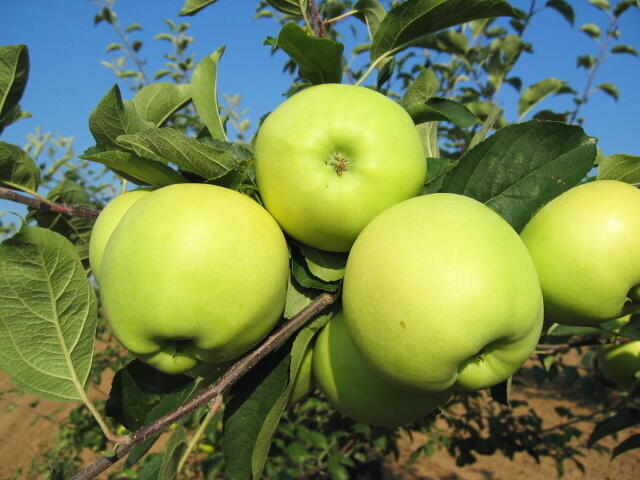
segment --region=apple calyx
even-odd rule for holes
[[[347,169],[348,164],[349,160],[345,154],[341,152],[335,152],[330,154],[329,158],[326,163],[330,166],[334,168],[338,176],[343,176],[342,175]]]

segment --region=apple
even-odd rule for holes
[[[312,368],[313,348],[308,348],[303,357],[300,367],[294,380],[289,399],[288,406],[290,406],[302,400],[310,391],[313,383]]]
[[[350,338],[342,312],[336,313],[320,333],[315,345],[312,365],[315,380],[321,391],[340,412],[357,421],[373,425],[391,427],[401,426],[420,419],[447,401],[450,395],[449,391],[432,394],[419,394],[401,389],[386,381],[376,373],[362,357]]]
[[[525,362],[535,348],[542,328],[543,310],[541,290],[533,263],[522,241],[509,224],[490,208],[471,198],[455,194],[444,193],[427,195],[407,200],[388,209],[368,224],[356,241],[348,257],[344,280],[343,303],[347,324],[353,341],[364,357],[379,374],[399,387],[418,392],[435,392],[450,389],[473,390],[487,388],[508,378]]]
[[[101,266],[101,299],[108,319],[117,337],[135,356],[161,371],[175,375],[192,370],[201,362],[217,364],[235,359],[259,341],[273,328],[284,308],[288,279],[288,249],[282,232],[268,212],[248,197],[231,190],[207,184],[175,184],[154,191],[135,203],[124,216],[113,232],[105,250]]]
[[[106,205],[98,217],[91,232],[89,247],[89,260],[92,271],[95,277],[99,282],[100,265],[106,245],[113,231],[124,215],[135,202],[149,193],[149,190],[132,190],[116,197]]]
[[[599,362],[602,370],[606,378],[618,385],[624,387],[630,387],[634,382],[636,378],[635,374],[640,370],[640,341],[631,341],[623,344],[608,345],[600,348],[598,355]]]
[[[539,210],[524,228],[521,235],[535,263],[541,282],[545,305],[545,316],[550,321],[567,325],[593,326],[625,315],[624,308],[629,299],[639,301],[640,269],[640,190],[620,181],[604,180],[586,183],[573,188],[560,195]]]
[[[307,88],[291,97],[269,114],[259,129],[255,143],[256,177],[260,193],[266,207],[287,233],[300,242],[324,250],[338,252],[348,251],[357,236],[368,222],[388,207],[418,194],[426,178],[426,161],[421,139],[411,118],[401,106],[378,92],[362,87],[338,84],[324,84]]]

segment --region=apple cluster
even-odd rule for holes
[[[176,184],[153,191],[137,190],[117,197],[103,211],[95,225],[90,244],[90,263],[100,287],[104,311],[118,339],[138,358],[167,373],[181,373],[235,359],[263,339],[280,319],[286,298],[289,272],[289,252],[283,231],[298,242],[324,251],[349,252],[340,307],[318,336],[293,387],[292,402],[300,398],[315,384],[340,411],[357,420],[374,425],[397,426],[417,420],[444,403],[455,390],[485,389],[506,380],[529,358],[539,339],[544,322],[591,326],[623,315],[628,301],[640,301],[640,255],[630,254],[640,251],[640,190],[616,181],[590,182],[571,189],[542,208],[519,235],[502,217],[480,202],[466,196],[444,193],[419,196],[427,171],[423,143],[410,117],[401,106],[374,90],[347,85],[329,84],[307,88],[284,102],[265,119],[255,141],[256,178],[264,208],[245,195],[218,186],[203,184]]]

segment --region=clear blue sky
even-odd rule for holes
[[[93,27],[93,18],[98,9],[90,0],[52,0],[0,1],[0,44],[24,43],[29,47],[31,62],[29,83],[21,104],[34,117],[7,127],[1,140],[21,145],[25,144],[25,135],[39,125],[43,130],[75,137],[75,149],[78,154],[93,143],[87,127],[87,119],[97,102],[118,79],[99,62],[109,58],[104,47],[117,40],[113,30],[105,23]],[[115,4],[121,25],[137,22],[145,28],[142,34],[135,37],[146,41],[140,55],[148,61],[147,70],[151,73],[162,67],[161,53],[165,51],[162,43],[151,39],[153,35],[166,30],[163,18],[191,23],[190,33],[197,40],[192,49],[198,60],[223,44],[227,47],[219,69],[219,91],[229,94],[240,94],[254,126],[262,115],[279,104],[290,80],[282,71],[284,54],[271,55],[270,48],[262,45],[265,36],[277,34],[278,26],[273,20],[254,20],[256,0],[220,0],[193,17],[176,17],[183,0],[121,0]],[[622,97],[618,103],[600,92],[595,93],[582,113],[588,118],[585,128],[588,134],[600,139],[599,146],[608,154],[617,152],[640,155],[640,123],[637,118],[640,107],[640,60],[630,55],[613,55],[601,69],[595,82],[613,81],[618,87]],[[576,69],[576,55],[589,53],[596,54],[596,46],[585,34],[573,29],[555,12],[549,11],[537,16],[524,38],[536,46],[535,55],[526,55],[515,72],[525,80],[525,86],[550,76],[570,81],[575,88],[583,89],[586,78],[584,70]],[[640,50],[640,12],[635,10],[624,15],[621,42]],[[586,23],[603,24],[603,14],[584,0],[571,1],[576,11],[576,27]],[[510,86],[504,86],[500,100],[510,120],[515,118],[517,95]],[[569,96],[545,102],[544,107],[569,108]],[[512,4],[523,9],[528,7],[529,0],[512,0]],[[130,98],[131,92],[121,83],[125,98]]]

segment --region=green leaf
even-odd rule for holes
[[[5,128],[21,119],[29,118],[33,116],[28,112],[21,110],[20,105],[16,105],[15,107],[8,112],[5,116],[0,118],[0,135]]]
[[[607,0],[589,0],[589,3],[594,6],[602,10],[608,10],[611,6],[609,1]]]
[[[170,117],[174,113],[188,104],[191,99],[190,92],[190,84],[185,84],[177,85],[167,82],[159,82],[146,85],[137,92],[133,99],[136,110],[144,119],[152,123],[156,126],[162,126]]]
[[[593,24],[585,24],[580,27],[580,31],[584,32],[592,38],[597,39],[600,37],[600,33],[601,33],[600,29],[597,25]]]
[[[518,107],[518,112],[519,118],[523,117],[534,107],[544,99],[550,95],[559,93],[567,83],[556,78],[550,77],[528,87],[522,94],[519,100]]]
[[[132,150],[138,156],[165,163],[170,162],[175,164],[182,169],[199,175],[207,180],[215,179],[224,175],[237,166],[237,162],[231,153],[202,143],[195,139],[187,137],[176,129],[165,128],[150,128],[139,132],[134,135],[122,135],[117,138],[118,143],[125,148]]]
[[[57,461],[52,464],[50,468],[49,474],[47,475],[46,480],[67,480],[73,476],[76,472],[77,468],[68,458],[63,461]]]
[[[561,15],[573,26],[575,19],[575,14],[573,9],[567,1],[563,0],[549,0],[545,5],[554,9]]]
[[[609,82],[605,82],[600,84],[596,87],[596,88],[600,90],[615,99],[616,101],[619,100],[619,92],[616,86],[613,84]]]
[[[448,30],[436,34],[423,37],[417,42],[418,46],[429,49],[447,53],[456,54],[464,58],[468,51],[468,38],[465,34],[452,30]]]
[[[186,434],[185,428],[179,423],[177,427],[172,433],[164,449],[164,453],[162,463],[158,475],[157,480],[175,480],[179,474],[178,470],[180,459],[187,449]]]
[[[406,90],[404,96],[400,102],[402,106],[407,106],[425,103],[437,93],[440,88],[440,84],[434,72],[431,70],[425,68],[421,68],[419,74]]]
[[[104,97],[103,97],[89,117],[89,128],[96,142],[105,147],[111,149],[119,149],[121,148],[116,141],[117,137],[124,134],[133,134],[145,128],[152,126],[151,122],[147,122],[139,116],[133,103],[129,101],[123,102],[118,85],[114,85]]]
[[[299,68],[299,76],[313,84],[332,83],[340,83],[342,76],[342,55],[344,48],[342,44],[329,39],[312,37],[303,28],[292,22],[284,24],[276,39],[270,38],[265,42],[274,48],[280,48],[287,53]]]
[[[40,170],[32,158],[23,150],[17,146],[0,141],[0,183],[25,187],[31,190],[36,190],[40,182]]]
[[[285,309],[283,315],[285,319],[291,319],[310,303],[317,296],[317,292],[302,287],[290,276],[288,285]]]
[[[372,40],[382,20],[383,20],[387,13],[386,9],[376,0],[358,0],[354,6],[354,10],[359,11],[355,16],[364,22],[367,26],[370,37]]]
[[[163,455],[157,455],[152,460],[145,463],[143,467],[139,470],[135,480],[157,480],[159,475],[160,469],[162,465],[163,461]]]
[[[332,282],[324,281],[313,275],[309,269],[305,258],[296,245],[291,245],[291,271],[292,275],[298,284],[304,288],[320,290],[332,292],[336,291],[340,287],[340,282]]]
[[[552,122],[530,121],[503,128],[464,154],[457,165],[446,176],[441,191],[463,194],[485,203],[506,219],[516,231],[521,230],[533,214],[548,201],[581,182],[592,167],[596,157],[595,142],[584,134],[580,127]]]
[[[425,184],[421,192],[421,195],[438,192],[440,189],[446,173],[456,166],[457,161],[450,159],[435,157],[429,157],[427,160],[428,169]]]
[[[72,244],[63,237],[51,231],[36,227],[25,227],[16,235],[0,245],[0,368],[7,372],[16,387],[45,399],[57,401],[73,401],[82,399],[92,360],[97,314],[97,302],[95,294],[85,275],[84,269]]]
[[[630,54],[634,56],[638,57],[639,55],[638,51],[633,47],[629,45],[615,45],[611,50],[612,53],[617,54]]]
[[[227,139],[220,115],[217,98],[217,72],[220,59],[224,52],[224,47],[222,47],[200,61],[193,73],[191,80],[191,96],[199,117],[206,126],[210,134],[215,140],[226,141]]]
[[[435,121],[449,121],[462,128],[467,128],[479,122],[479,119],[463,105],[454,101],[438,97],[431,97],[425,104],[413,105],[407,107],[407,111],[410,115],[416,124]]]
[[[110,394],[105,407],[106,414],[132,431],[136,430],[153,420],[151,412],[162,402],[179,406],[194,389],[195,381],[190,377],[183,375],[168,375],[157,370],[138,360],[134,360],[116,373],[112,381]]]
[[[598,180],[616,180],[632,184],[640,184],[640,156],[636,156],[623,154],[616,154],[604,157],[600,162],[597,176]]]
[[[99,147],[91,147],[84,152],[79,158],[103,164],[124,178],[138,185],[149,185],[161,187],[177,183],[183,183],[187,181],[184,177],[174,170],[163,163],[138,156],[132,153],[118,150],[105,150]]]
[[[198,12],[204,8],[216,2],[218,0],[185,0],[183,5],[178,15],[181,16],[191,16]]]
[[[518,13],[509,4],[502,0],[477,0],[473,2],[466,0],[410,0],[399,4],[390,10],[381,22],[373,39],[371,51],[371,61],[376,61],[382,57],[387,57],[416,44],[422,37],[446,28],[478,19],[502,16],[510,16],[517,17]]]
[[[631,436],[622,442],[613,449],[611,457],[613,459],[619,455],[633,449],[637,449],[640,448],[640,434],[636,434]]]
[[[425,153],[425,157],[438,157],[440,153],[438,141],[438,122],[428,122],[417,125],[416,128],[419,134]]]
[[[597,425],[591,434],[586,445],[590,448],[603,438],[617,433],[627,428],[640,424],[640,412],[636,410],[630,410],[629,412],[621,413],[615,415],[604,420]]]
[[[638,4],[638,0],[623,0],[618,3],[615,7],[613,12],[614,16],[618,17],[631,7],[634,6],[640,8],[640,4]]]
[[[544,120],[561,122],[566,123],[568,122],[568,119],[571,112],[557,112],[547,109],[536,112],[536,113],[533,117],[534,120]]]
[[[22,97],[28,80],[29,70],[29,59],[28,48],[24,45],[15,45],[11,46],[0,46],[0,125],[5,125],[5,121],[10,115]]]
[[[266,0],[269,5],[270,5],[280,12],[295,16],[296,17],[302,17],[302,8],[306,11],[307,7],[307,0]]]
[[[335,282],[341,280],[344,276],[347,258],[347,254],[343,253],[328,252],[316,249],[302,244],[298,244],[301,254],[304,256],[307,267],[312,275],[321,280],[327,282]]]
[[[592,68],[596,63],[597,62],[596,58],[592,55],[584,55],[577,58],[577,65],[588,70]]]

